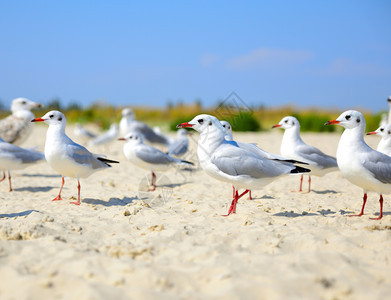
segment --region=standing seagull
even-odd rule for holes
[[[130,108],[124,108],[122,111],[122,117],[119,124],[120,130],[120,134],[122,137],[126,136],[130,132],[139,132],[143,137],[143,139],[151,143],[164,144],[162,145],[168,146],[170,143],[170,139],[163,135],[155,131],[150,127],[146,124],[140,121],[135,120],[135,116],[133,112]]]
[[[34,114],[30,110],[43,106],[41,104],[31,101],[25,98],[17,98],[12,101],[11,110],[12,114],[5,118],[0,121],[0,137],[5,141],[17,145],[21,145],[29,136],[32,130],[33,125],[30,121],[34,118]]]
[[[378,151],[385,154],[389,156],[391,156],[391,123],[387,125],[381,126],[375,131],[367,133],[367,135],[377,135],[381,136],[381,139],[377,147],[377,151]]]
[[[0,138],[0,169],[8,171],[9,189],[10,193],[12,190],[11,177],[10,170],[22,169],[26,167],[34,164],[45,159],[44,153],[28,149],[25,149],[15,145],[6,142]],[[5,179],[5,172],[3,171],[3,178],[0,179],[0,182]]]
[[[167,154],[172,155],[170,156],[175,156],[179,157],[183,155],[187,152],[189,142],[187,137],[188,133],[186,129],[181,129],[177,131],[177,137],[170,145]]]
[[[236,191],[227,215],[229,215],[236,212],[236,205],[238,200],[252,189],[259,189],[281,176],[287,174],[309,172],[310,170],[296,166],[290,163],[280,162],[273,160],[269,160],[232,142],[225,140],[225,131],[218,119],[210,115],[202,114],[197,116],[190,121],[177,125],[178,128],[187,127],[191,127],[200,133],[198,144],[197,153],[200,164],[206,173],[217,180],[230,183],[239,189],[244,187],[245,191],[239,195],[238,190]]]
[[[89,146],[96,145],[101,145],[106,144],[116,139],[118,135],[118,124],[114,123],[110,126],[109,130],[106,131],[100,135],[90,140],[88,144]]]
[[[287,116],[282,119],[279,123],[273,126],[274,129],[280,127],[285,129],[280,150],[282,156],[303,162],[308,163],[308,168],[312,170],[308,180],[308,193],[311,189],[311,175],[320,176],[322,176],[329,172],[336,171],[338,167],[336,159],[333,157],[325,154],[317,148],[316,148],[305,143],[300,136],[300,126],[299,122],[295,117]],[[299,191],[302,192],[303,175],[301,175]]]
[[[60,111],[50,111],[41,118],[34,119],[30,122],[44,122],[49,125],[46,138],[45,147],[45,158],[54,170],[61,174],[62,178],[62,184],[58,196],[51,201],[62,200],[61,193],[64,183],[64,176],[77,178],[78,182],[78,197],[77,202],[70,202],[73,204],[80,205],[80,183],[79,178],[86,178],[96,171],[110,167],[109,163],[119,163],[116,161],[110,160],[92,153],[82,146],[73,142],[65,133],[66,121],[65,117]]]
[[[380,212],[377,220],[381,219],[383,215],[383,199],[382,194],[387,194],[391,193],[391,157],[377,151],[371,148],[365,143],[364,138],[365,129],[366,125],[364,117],[360,112],[353,110],[348,110],[341,114],[337,119],[326,122],[325,125],[337,124],[343,126],[345,129],[338,144],[337,155],[338,166],[344,177],[352,183],[362,188],[364,193],[362,208],[360,214],[352,216],[363,216],[364,210],[367,199],[367,192],[372,191],[380,194]]]
[[[152,171],[152,188],[148,189],[153,192],[156,188],[156,176],[155,171],[165,171],[172,167],[178,166],[179,167],[189,167],[193,165],[193,163],[183,160],[178,159],[170,156],[155,148],[151,146],[144,144],[141,134],[137,132],[130,132],[123,138],[118,139],[126,142],[123,148],[123,151],[126,158],[135,165],[141,168]]]

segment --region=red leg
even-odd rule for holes
[[[301,175],[300,184],[299,188],[299,192],[302,192],[302,187],[303,179],[303,175]]]
[[[78,178],[78,187],[77,185],[78,191],[78,197],[77,202],[70,202],[70,204],[80,205],[80,190],[81,188],[80,183]]]
[[[228,216],[232,214],[232,213],[236,213],[236,205],[238,200],[243,196],[251,190],[245,190],[242,194],[238,195],[238,191],[236,190],[235,196],[232,202],[227,215],[222,215],[224,216]]]
[[[65,182],[64,177],[62,177],[62,182],[58,196],[51,201],[64,200],[61,198],[61,194],[63,186]]]
[[[363,203],[361,211],[358,215],[350,215],[348,216],[353,217],[358,216],[358,217],[363,215],[364,213],[364,209],[366,204],[367,198],[367,194],[365,193],[364,192]]]
[[[233,197],[235,197],[235,189],[234,185],[232,185],[233,191]]]
[[[383,214],[383,198],[381,194],[380,196],[379,202],[380,204],[380,210],[379,217],[377,218],[371,218],[369,219],[376,220],[380,220],[382,218]]]
[[[1,183],[6,177],[6,174],[4,170],[3,172],[3,176],[0,180]]]
[[[13,191],[11,181],[11,176],[10,171],[8,171],[8,175],[9,185],[9,192],[12,192]]]
[[[252,200],[251,190],[249,190],[249,200]]]
[[[308,193],[310,193],[311,189],[311,175],[309,175],[308,184]]]
[[[152,187],[147,191],[155,191],[156,187],[156,175],[153,171],[152,174],[152,185],[151,183]]]

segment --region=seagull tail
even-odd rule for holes
[[[289,172],[293,174],[298,173],[306,173],[312,171],[309,169],[297,166],[294,166],[296,167]]]
[[[120,162],[116,161],[104,158],[105,157],[97,157],[97,159],[101,161],[107,165],[107,166],[111,167],[110,163],[118,163]]]

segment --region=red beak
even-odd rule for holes
[[[368,132],[367,135],[374,135],[378,134],[374,131],[370,132]]]
[[[180,124],[179,124],[175,127],[178,128],[192,127],[195,125],[191,124],[187,123],[189,122],[185,122]]]
[[[125,138],[120,138],[117,140],[121,141],[125,141]]]
[[[341,123],[339,122],[341,121],[333,120],[329,120],[331,121],[327,121],[324,125],[333,125]]]
[[[30,121],[33,122],[41,122],[46,121],[44,119],[40,118],[36,118]]]
[[[279,124],[275,124],[277,125],[273,125],[272,128],[277,128],[283,126]]]

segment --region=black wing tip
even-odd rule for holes
[[[101,161],[107,165],[110,166],[110,163],[118,163],[120,162],[108,159],[101,157],[97,157],[97,159]]]
[[[295,166],[295,169],[293,169],[289,172],[293,174],[296,173],[307,173],[312,171],[309,169],[297,166]]]
[[[272,160],[283,162],[286,162],[296,164],[310,165],[307,163],[291,159],[279,159],[277,158]]]
[[[194,165],[194,163],[186,160],[181,160],[181,162],[186,163],[192,165]]]

